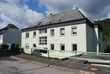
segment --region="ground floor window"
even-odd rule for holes
[[[50,47],[51,50],[54,50],[54,44],[51,44]]]
[[[77,44],[72,44],[72,49],[73,51],[77,51]]]
[[[25,44],[25,48],[28,49],[29,49],[29,44]]]
[[[36,44],[34,42],[33,47],[36,47]]]
[[[61,51],[64,51],[65,49],[65,45],[63,44],[62,43],[60,47]]]

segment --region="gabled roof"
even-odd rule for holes
[[[42,19],[41,20],[38,25],[46,25],[51,23],[52,24],[60,22],[63,22],[73,20],[82,19],[86,17],[78,10],[72,10],[70,11],[66,11],[59,13],[55,14],[51,14],[47,17]]]
[[[7,26],[1,29],[0,30],[0,34],[2,34],[2,33],[10,28],[16,29],[20,29],[13,24],[8,24]]]
[[[81,10],[72,10],[68,11],[64,11],[60,13],[55,14],[51,14],[44,18],[40,20],[38,24],[34,26],[22,29],[22,31],[31,30],[33,27],[33,29],[43,26],[50,25],[51,27],[51,24],[55,24],[60,23],[71,21],[77,21],[81,19],[82,21],[82,19],[86,19],[88,18],[84,16],[80,11]]]

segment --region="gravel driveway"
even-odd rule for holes
[[[90,69],[94,71],[90,71],[89,69],[89,65],[85,65],[77,64],[70,60],[65,61],[58,62],[60,63],[56,65],[52,65],[49,67],[48,68],[48,64],[44,63],[41,63],[37,61],[34,61],[18,57],[11,56],[11,57],[0,58],[0,74],[110,74],[110,73],[109,69],[104,68],[102,67],[98,67],[100,68],[97,72],[97,68],[95,68],[95,67]],[[65,63],[65,67],[62,66],[62,67],[58,65],[61,65],[61,62],[62,62],[63,66]],[[68,68],[66,67],[70,66],[70,68]],[[85,69],[83,68],[87,68]],[[88,71],[87,69],[88,68]]]
[[[48,67],[48,65],[46,64],[41,63],[27,60],[21,58],[13,57],[14,56],[6,58],[1,58],[0,61],[0,74],[79,74],[79,71],[77,70],[70,69],[61,67],[53,66]]]

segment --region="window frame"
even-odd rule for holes
[[[25,46],[26,49],[29,49],[30,48],[29,43],[26,43]]]
[[[39,38],[39,45],[47,45],[47,36],[42,36],[40,37]]]
[[[65,44],[60,44],[60,50],[63,51],[65,51]],[[64,49],[62,50],[62,45]]]
[[[29,38],[29,32],[26,32],[25,35],[26,38]]]
[[[39,29],[39,34],[47,33],[47,28],[43,29]]]
[[[73,36],[77,36],[77,26],[72,26],[71,29],[71,33]]]
[[[55,46],[54,44],[50,44],[50,49],[53,50],[54,50]]]
[[[53,36],[55,35],[55,30],[54,29],[50,29],[50,35]]]
[[[36,38],[36,31],[34,31],[33,34],[33,38]]]
[[[61,28],[60,29],[60,35],[63,36],[65,35],[65,28],[63,27]]]
[[[78,48],[77,44],[72,44],[72,49],[73,53],[75,51],[77,51],[77,46]]]

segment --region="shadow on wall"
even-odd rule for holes
[[[18,55],[22,53],[23,53],[23,49],[18,47],[20,46],[16,44],[11,44],[10,48],[9,45],[5,44],[1,44],[3,45],[0,45],[0,57],[6,57],[14,55]]]

